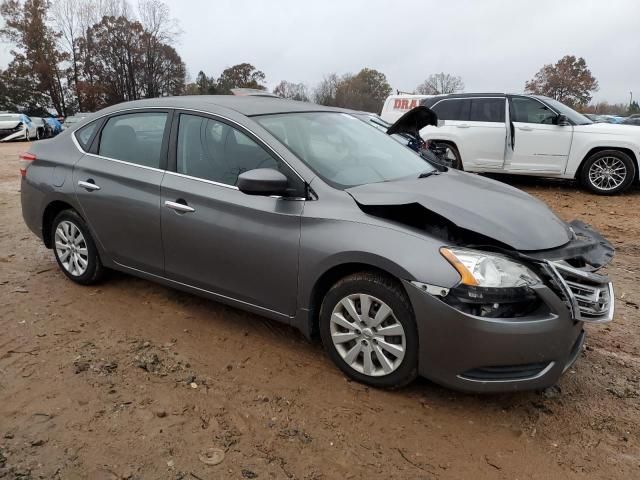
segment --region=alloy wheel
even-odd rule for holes
[[[598,159],[589,167],[589,180],[593,186],[602,191],[611,191],[621,186],[624,182],[628,173],[625,163],[619,158],[611,156],[607,156]]]
[[[384,302],[368,294],[359,293],[346,296],[334,307],[330,321],[330,331],[331,339],[336,350],[345,363],[358,372],[373,377],[387,375],[395,371],[402,363],[406,350],[406,335],[403,327],[394,314],[391,308]]]
[[[73,223],[66,219],[58,224],[55,233],[55,249],[60,262],[65,270],[73,276],[81,276],[86,272],[89,261],[87,243],[80,229]]]

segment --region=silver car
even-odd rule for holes
[[[436,169],[410,149],[340,109],[265,97],[202,96],[153,99],[121,104],[100,111],[55,138],[34,144],[21,158],[23,216],[30,229],[52,250],[64,275],[82,285],[99,281],[107,269],[115,269],[222,302],[292,325],[311,338],[318,334],[332,360],[347,376],[377,387],[400,387],[420,375],[451,388],[469,391],[497,391],[541,388],[554,384],[580,354],[586,322],[605,322],[613,319],[614,297],[610,281],[595,271],[611,261],[614,248],[594,230],[580,222],[564,223],[541,202],[523,192],[493,180],[447,168]]]

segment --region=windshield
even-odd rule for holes
[[[590,124],[595,123],[585,116],[579,113],[567,106],[561,103],[554,99],[546,97],[539,97],[546,103],[561,114],[565,115],[570,121],[577,125],[583,125]]]
[[[22,120],[20,116],[21,115],[0,115],[0,121],[20,121]]]
[[[435,169],[410,149],[393,140],[386,134],[345,113],[323,112],[310,112],[267,115],[253,118],[261,125],[277,138],[326,182],[337,188],[347,188],[358,185],[388,181],[418,175]]]

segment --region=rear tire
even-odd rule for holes
[[[100,260],[95,243],[84,220],[73,210],[64,210],[55,217],[52,226],[52,245],[58,266],[70,280],[83,285],[89,285],[97,283],[102,277],[104,273],[104,268]]]
[[[382,274],[370,272],[360,272],[346,277],[338,281],[326,294],[320,310],[319,327],[323,344],[328,354],[335,364],[350,378],[375,387],[390,388],[399,388],[406,385],[416,378],[418,361],[418,338],[414,312],[406,294],[398,282]]]
[[[636,165],[632,158],[623,152],[615,150],[604,150],[592,154],[584,163],[580,172],[580,182],[593,193],[601,195],[614,195],[623,192],[628,189],[636,177]]]
[[[452,143],[435,141],[434,143],[440,147],[445,148],[445,158],[451,162],[452,168],[460,170],[464,171],[464,169],[460,153],[456,146]]]

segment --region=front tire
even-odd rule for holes
[[[350,378],[375,387],[398,388],[408,384],[417,377],[418,351],[418,338],[414,312],[406,294],[398,282],[382,274],[370,272],[361,272],[346,277],[337,282],[327,293],[322,303],[319,322],[320,332],[323,344],[328,354],[335,364]]]
[[[601,195],[613,195],[624,192],[632,183],[636,175],[636,167],[634,161],[626,154],[620,151],[614,150],[604,150],[595,153],[587,158],[581,170],[580,179],[581,183],[589,189],[593,193]]]
[[[52,231],[53,240],[52,244],[58,266],[67,277],[78,284],[89,285],[96,283],[102,278],[104,270],[95,245],[88,228],[82,218],[74,210],[64,210],[57,215],[53,222]]]

